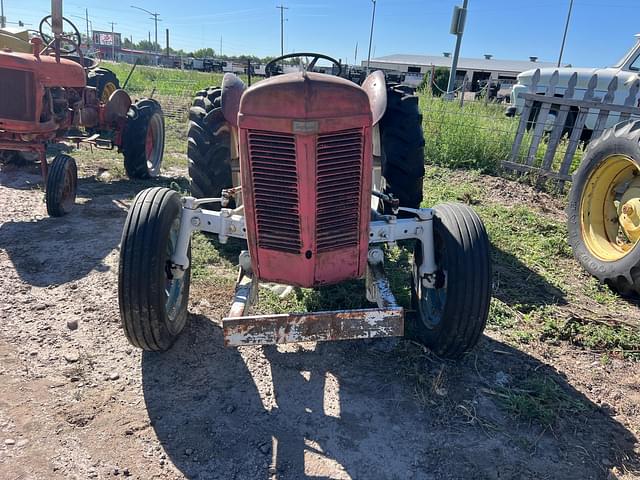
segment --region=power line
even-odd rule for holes
[[[289,8],[281,4],[280,6],[276,6],[277,9],[280,9],[281,17],[281,56],[284,56],[284,10],[288,10]]]
[[[147,13],[151,16],[154,21],[155,27],[155,43],[153,49],[153,50],[156,54],[156,65],[158,60],[157,56],[158,52],[158,50],[157,52],[158,46],[158,36],[157,25],[158,21],[162,21],[157,17],[159,17],[159,13],[155,12],[155,13],[140,7],[135,6],[131,5],[131,8],[137,9]]]

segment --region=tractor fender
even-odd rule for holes
[[[239,77],[232,73],[225,73],[223,78],[221,98],[221,106],[224,117],[232,126],[237,127],[238,125],[238,117],[240,102],[242,95],[246,89],[246,86]]]
[[[362,85],[362,87],[368,95],[373,119],[373,125],[376,125],[384,115],[387,107],[387,93],[385,77],[383,72],[378,70],[370,74],[365,80]]]

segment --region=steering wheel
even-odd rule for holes
[[[305,65],[303,65],[305,71],[312,71],[318,61],[321,59],[327,60],[338,67],[337,76],[340,76],[343,70],[342,64],[337,60],[324,54],[312,53],[293,53],[284,55],[271,60],[265,67],[265,74],[267,78],[277,75],[276,67],[278,63],[284,60],[292,58],[304,58],[309,59],[313,59]]]
[[[63,34],[60,38],[60,49],[64,54],[68,55],[77,51],[82,41],[79,31],[75,25],[69,20],[63,17],[63,33],[66,27],[71,27],[71,34]],[[46,45],[49,46],[55,38],[53,31],[51,22],[52,16],[48,15],[41,20],[38,33]]]

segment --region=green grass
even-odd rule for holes
[[[214,85],[221,85],[222,79],[222,74],[154,67],[138,65],[135,69],[126,88],[131,94],[142,96],[149,96],[153,90],[157,95],[192,96],[197,90]],[[131,64],[104,62],[100,65],[114,71],[122,86],[132,68]]]
[[[505,104],[487,103],[480,101],[465,102],[461,108],[459,100],[448,101],[443,98],[423,93],[420,97],[420,108],[423,114],[423,126],[425,134],[425,158],[427,163],[455,168],[468,168],[491,173],[502,173],[501,162],[509,159],[521,117],[507,118],[504,114]],[[552,169],[557,172],[563,159],[568,143],[566,136],[561,140],[552,162]],[[548,145],[546,135],[540,143],[532,163],[533,167],[541,167]],[[533,130],[525,133],[518,155],[519,162],[526,158],[533,138]],[[583,155],[583,151],[580,147],[574,156],[569,173],[573,172],[579,164]],[[534,182],[538,182],[537,175],[526,175]]]
[[[553,428],[560,419],[583,413],[588,409],[582,402],[572,397],[550,377],[535,374],[523,380],[514,386],[498,388],[495,393],[495,397],[504,408],[515,417],[526,422],[536,423],[546,428]]]
[[[573,318],[563,321],[555,317],[549,317],[544,322],[541,329],[541,338],[545,340],[566,341],[578,346],[599,352],[618,352],[625,356],[632,358],[640,358],[640,330],[625,325],[591,322]]]
[[[503,116],[504,105],[496,104],[486,105],[482,102],[468,102],[461,109],[458,101],[447,101],[442,98],[423,94],[420,98],[420,107],[423,113],[423,123],[425,138],[425,159],[429,163],[457,168],[463,167],[493,172],[497,171],[501,161],[508,158],[517,126],[517,121]]]

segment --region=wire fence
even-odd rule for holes
[[[535,115],[526,121],[526,129],[521,143],[512,158],[512,152],[521,117],[508,118],[504,113],[507,104],[501,102],[489,101],[485,97],[468,95],[464,99],[458,98],[451,100],[423,93],[420,97],[420,105],[423,116],[423,124],[425,139],[425,162],[452,167],[475,169],[490,173],[508,176],[516,172],[508,168],[503,168],[502,164],[511,159],[518,163],[524,163],[533,154],[532,167],[540,167],[545,163],[549,138],[554,126],[555,116],[550,115],[540,135],[535,137]],[[570,123],[563,126],[562,134],[551,161],[552,169],[557,170],[565,157],[574,128]],[[557,190],[555,184],[547,184],[547,178],[538,174],[519,172],[519,176],[524,179],[528,179],[539,186]],[[573,155],[568,175],[574,172],[582,160],[588,139],[584,138]],[[537,146],[533,153],[530,149],[532,144]]]
[[[423,114],[423,125],[425,141],[425,160],[429,163],[458,167],[471,168],[494,172],[498,171],[501,161],[508,159],[519,121],[504,116],[504,104],[469,98],[461,103],[458,99],[450,100],[424,93],[420,95],[420,107]]]

